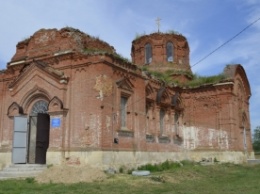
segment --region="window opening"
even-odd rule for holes
[[[176,135],[179,135],[179,114],[177,113],[175,113],[174,118],[174,124]]]
[[[168,42],[166,46],[167,61],[169,62],[173,62],[173,43],[172,42]]]
[[[163,134],[164,128],[164,124],[165,110],[164,109],[160,109],[160,130],[161,134]]]
[[[152,48],[150,44],[149,43],[145,45],[145,64],[148,64],[152,62]]]
[[[48,108],[48,104],[47,102],[43,100],[40,100],[36,102],[33,106],[31,112],[32,115],[37,115],[39,113],[43,113],[47,114]]]
[[[124,96],[121,96],[121,127],[126,127],[127,113],[127,104],[128,98]]]

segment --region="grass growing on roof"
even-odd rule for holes
[[[196,87],[201,86],[207,84],[215,84],[220,82],[226,79],[225,75],[224,74],[220,74],[212,76],[200,76],[195,74],[193,77],[193,79],[185,84],[185,86],[192,87]]]

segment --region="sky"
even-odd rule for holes
[[[160,32],[166,32],[172,30],[179,32],[188,39],[190,50],[190,62],[193,73],[204,76],[214,75],[222,72],[227,64],[239,64],[243,65],[249,80],[251,87],[250,107],[251,125],[252,130],[260,125],[260,44],[260,0],[1,0],[0,7],[0,69],[5,69],[7,64],[15,53],[17,43],[31,36],[40,29],[71,27],[76,28],[88,34],[99,38],[107,42],[115,48],[118,53],[125,57],[130,59],[131,43],[138,34],[149,34],[157,31],[156,18],[161,18],[160,27]],[[214,50],[217,50],[200,62],[198,62]]]

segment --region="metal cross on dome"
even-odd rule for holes
[[[157,17],[156,20],[155,20],[158,28],[158,32],[160,32],[160,24],[161,18]]]

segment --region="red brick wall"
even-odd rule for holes
[[[61,101],[63,106],[50,113],[51,118],[57,117],[61,118],[62,125],[57,128],[51,128],[50,149],[57,150],[77,151],[92,150],[118,150],[141,151],[179,151],[185,148],[189,149],[232,150],[244,151],[241,119],[246,118],[245,125],[247,132],[248,149],[251,150],[250,123],[248,97],[243,95],[247,94],[248,86],[239,72],[230,83],[215,86],[211,85],[190,89],[166,87],[159,99],[158,94],[163,84],[144,75],[137,69],[135,65],[115,58],[111,53],[113,48],[100,41],[94,42],[87,42],[87,36],[83,36],[80,32],[76,32],[82,41],[78,42],[70,36],[68,31],[46,30],[39,30],[28,42],[18,43],[17,51],[12,60],[17,60],[24,56],[33,57],[46,65],[38,66],[31,60],[15,65],[9,65],[6,73],[0,75],[0,102],[1,106],[0,113],[1,122],[0,126],[1,150],[12,148],[13,118],[7,115],[8,108],[14,101],[23,108],[24,114],[29,114],[33,103],[40,99],[50,102],[55,96]],[[188,62],[189,50],[186,40],[183,36],[156,33],[133,41],[132,57],[135,64],[143,65],[144,59],[144,44],[150,40],[153,48],[154,61],[149,65],[156,68],[159,61],[163,71],[169,67],[175,69],[190,70],[189,63],[179,64],[179,57],[185,57]],[[108,54],[75,52],[53,56],[53,53],[66,49],[71,48],[79,49],[90,48],[105,49],[109,50]],[[125,128],[120,127],[120,96],[125,94],[128,98],[127,115],[127,124]],[[165,45],[168,40],[173,40],[175,50],[175,60],[173,64],[165,63]],[[164,130],[160,130],[160,111],[163,107],[165,111]],[[172,97],[178,93],[181,103],[177,106],[172,103]],[[240,78],[242,85],[242,90],[238,90],[236,84]],[[175,113],[179,113],[179,118],[176,122],[174,117]],[[114,138],[118,138],[118,144],[114,143]],[[67,34],[63,38],[62,33]],[[23,48],[20,44],[26,44]],[[148,104],[150,108],[146,111]]]
[[[149,68],[159,71],[164,71],[170,69],[190,71],[189,56],[189,46],[187,41],[185,37],[181,35],[157,33],[154,33],[150,35],[145,35],[137,39],[132,42],[132,49],[131,54],[133,63],[140,66],[145,65],[145,44],[150,43],[152,47],[152,63],[148,64]],[[166,47],[167,42],[172,42],[174,47],[174,53],[173,51],[174,58],[174,62],[167,62]]]

